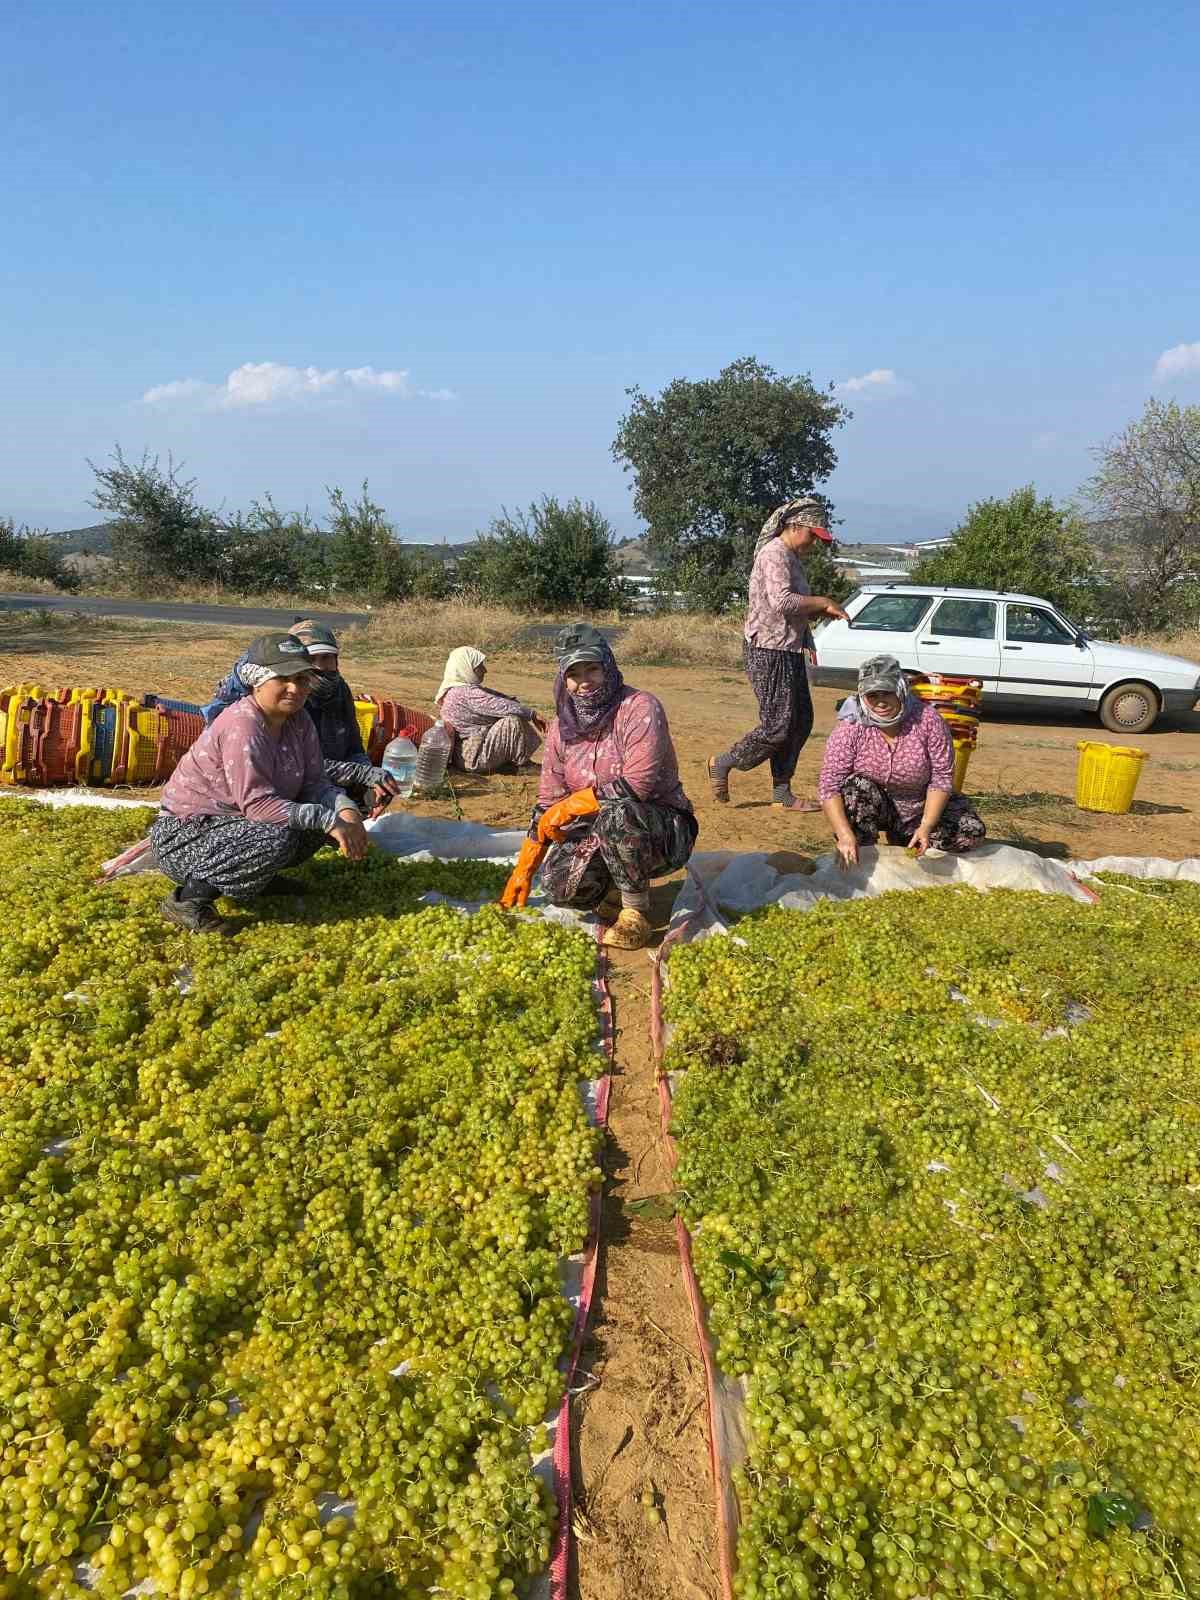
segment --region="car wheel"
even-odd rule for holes
[[[1143,734],[1151,728],[1158,717],[1160,705],[1158,693],[1152,686],[1143,682],[1132,682],[1119,685],[1109,690],[1100,701],[1099,714],[1103,726],[1114,733],[1130,735]]]

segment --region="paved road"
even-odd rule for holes
[[[194,622],[268,628],[287,629],[301,614],[318,619],[334,627],[370,624],[370,613],[311,610],[300,613],[295,608],[277,609],[250,607],[232,607],[185,603],[160,603],[91,597],[68,597],[3,593],[0,597],[0,610],[47,610],[113,617],[125,617],[172,622]]]

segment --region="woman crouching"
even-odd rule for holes
[[[177,886],[160,906],[167,920],[191,932],[225,932],[229,925],[214,908],[219,895],[244,903],[264,894],[299,892],[299,885],[277,875],[284,869],[307,859],[326,843],[335,843],[346,858],[360,861],[367,852],[367,837],[356,805],[326,777],[315,724],[303,711],[317,665],[303,643],[290,633],[263,634],[250,648],[241,670],[252,691],[222,712],[185,754],[165,787],[151,837],[160,868]]]
[[[931,846],[951,852],[967,852],[984,838],[985,826],[973,807],[953,789],[954,751],[949,729],[935,708],[912,696],[897,658],[882,654],[869,659],[859,668],[858,695],[846,701],[826,742],[819,783],[819,799],[834,832],[837,849],[845,866],[857,863],[861,845],[874,845],[881,830],[892,845],[907,845],[921,855]]]
[[[616,948],[637,949],[647,944],[653,931],[648,916],[651,878],[683,867],[693,851],[698,825],[679,781],[677,760],[663,707],[654,695],[625,685],[608,643],[598,631],[584,624],[562,629],[557,639],[556,715],[547,732],[538,796],[527,841],[501,902],[509,906],[524,904],[540,861],[542,886],[553,904],[594,912],[610,924],[603,942]]]

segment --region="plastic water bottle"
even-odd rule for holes
[[[418,752],[411,740],[399,735],[388,743],[382,755],[381,766],[396,783],[399,797],[406,798],[412,796],[418,764]]]
[[[427,794],[440,788],[444,781],[452,746],[452,736],[439,718],[422,738],[416,766],[416,787]]]

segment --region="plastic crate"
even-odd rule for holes
[[[112,780],[112,776],[117,734],[118,708],[112,705],[96,704],[93,708],[92,720],[93,728],[93,750],[88,777],[92,783],[107,784]]]
[[[955,791],[962,793],[974,745],[970,743],[960,741],[956,739],[954,743],[954,761],[953,786]]]
[[[168,721],[165,713],[157,709],[126,707],[124,720],[125,730],[124,781],[129,784],[151,784],[158,778],[162,755],[168,737]]]
[[[83,713],[82,704],[64,704],[56,700],[47,700],[36,704],[26,736],[26,767],[30,781],[51,785],[74,781]]]
[[[1112,814],[1124,814],[1130,810],[1140,775],[1147,753],[1133,747],[1118,746],[1096,741],[1077,741],[1076,807],[1081,809]]]

